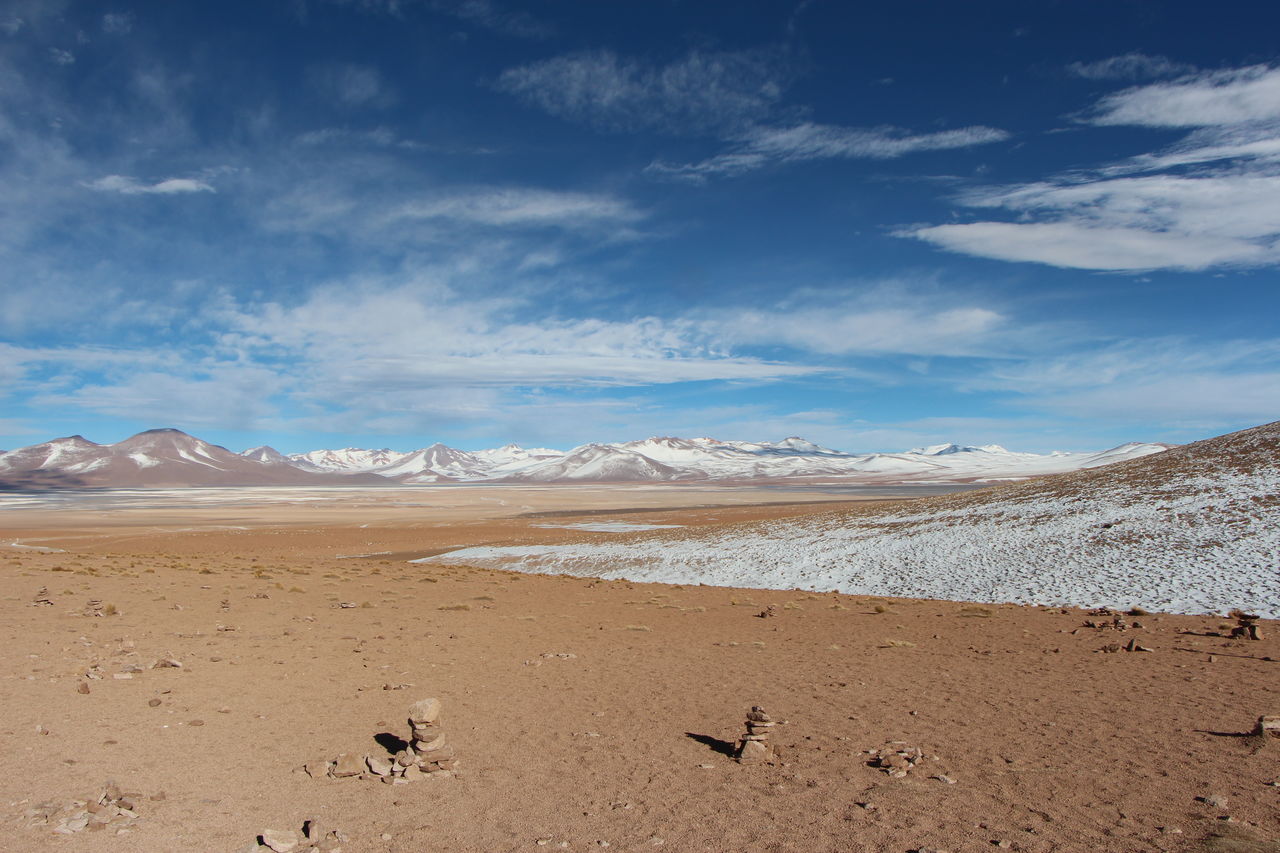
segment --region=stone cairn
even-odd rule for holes
[[[1259,717],[1252,733],[1254,737],[1267,744],[1275,742],[1280,744],[1280,715],[1264,715]]]
[[[766,762],[773,758],[773,751],[768,741],[770,731],[776,724],[761,706],[753,706],[746,718],[746,731],[739,742],[734,756],[739,763],[750,764]]]
[[[1237,609],[1231,611],[1228,615],[1236,620],[1237,624],[1232,629],[1229,636],[1234,639],[1262,640],[1262,634],[1257,623],[1261,617],[1255,614],[1249,614]]]
[[[357,777],[361,778],[378,777],[386,784],[404,784],[426,778],[447,778],[453,776],[459,765],[452,747],[446,744],[443,730],[440,726],[441,703],[438,699],[430,698],[415,702],[409,709],[410,740],[408,748],[401,750],[393,756],[344,753],[332,761],[309,763],[301,769],[314,778],[324,776],[339,778]]]
[[[410,749],[397,756],[397,763],[401,764],[410,760],[426,774],[440,773],[450,774],[459,764],[454,757],[453,749],[446,744],[444,734],[439,722],[442,707],[439,699],[429,698],[415,703],[411,706],[408,719],[411,729]]]

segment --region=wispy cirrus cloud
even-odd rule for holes
[[[745,51],[695,51],[662,66],[649,65],[606,50],[571,54],[505,70],[496,80],[496,89],[516,96],[554,116],[612,131],[648,129],[677,134],[696,134],[740,128],[770,113],[792,78],[789,61],[780,50],[761,49]]]
[[[1280,68],[1264,64],[1190,75],[1173,81],[1132,88],[1102,98],[1084,120],[1097,125],[1123,125],[1157,127],[1197,127],[1242,125],[1253,122],[1280,120]]]
[[[168,195],[203,192],[216,192],[213,186],[203,181],[187,178],[170,178],[151,183],[141,182],[131,177],[119,175],[108,175],[93,181],[85,182],[85,186],[96,191],[111,192],[127,195],[150,194]]]
[[[764,167],[769,164],[824,159],[892,159],[916,152],[964,148],[1007,140],[1011,134],[1001,129],[978,126],[921,134],[894,127],[860,128],[806,123],[791,126],[756,127],[741,135],[734,149],[697,163],[677,164],[655,161],[646,168],[647,173],[655,176],[697,182],[716,176],[733,176]]]
[[[1131,88],[1100,99],[1084,120],[1096,125],[1199,128],[1171,147],[1091,170],[1068,173],[1042,181],[978,190],[961,195],[957,201],[968,207],[1005,210],[1018,216],[1015,221],[986,221],[913,227],[899,232],[949,250],[977,256],[1091,270],[1136,271],[1164,269],[1192,271],[1226,267],[1259,267],[1280,264],[1280,69],[1256,66],[1191,75],[1171,82]]]
[[[1091,80],[1129,80],[1152,79],[1177,76],[1191,73],[1197,70],[1194,65],[1174,61],[1165,56],[1144,54],[1140,52],[1132,52],[1091,62],[1070,62],[1066,67],[1067,72],[1078,77]]]

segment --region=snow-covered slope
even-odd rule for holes
[[[677,583],[697,583],[960,600],[1148,608],[1180,612],[1221,612],[1238,607],[1280,619],[1280,422],[1114,464],[980,491],[929,498],[890,508],[826,514],[789,521],[738,526],[710,534],[639,534],[614,543],[508,548],[471,548],[430,559],[452,563],[467,562],[503,568]],[[1099,461],[1129,452],[1121,448]]]
[[[560,481],[583,482],[669,481],[695,477],[641,454],[615,446],[591,444],[577,448],[559,459],[549,460],[507,475],[506,480],[516,482],[545,482]]]
[[[338,450],[318,450],[300,454],[291,454],[288,458],[296,463],[307,463],[314,469],[343,473],[372,472],[384,467],[393,465],[409,454],[385,449],[369,450],[353,448],[347,448]]]

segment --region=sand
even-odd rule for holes
[[[236,851],[267,828],[294,829],[311,816],[347,834],[346,851],[723,850],[728,851],[989,850],[1061,851],[1274,850],[1280,829],[1280,749],[1243,736],[1263,713],[1280,713],[1280,624],[1263,622],[1263,642],[1229,641],[1214,617],[1139,615],[1143,628],[1121,632],[1082,626],[1099,618],[1079,610],[592,580],[406,562],[466,545],[609,540],[622,534],[568,524],[678,524],[695,530],[831,510],[831,503],[777,505],[778,491],[663,489],[451,489],[411,506],[403,494],[225,495],[190,506],[161,494],[131,506],[8,509],[0,520],[4,647],[0,647],[0,801],[4,851]],[[444,726],[462,764],[459,777],[391,787],[372,780],[311,779],[300,766],[347,752],[379,754],[409,731],[404,718],[411,702],[430,695],[444,702]],[[143,794],[127,827],[58,835],[28,809],[95,796],[108,780]],[[758,703],[778,719],[776,763],[741,767],[728,756],[748,708]],[[932,756],[899,780],[868,764],[868,751],[902,740]],[[1133,638],[1151,652],[1100,651]],[[91,599],[115,615],[85,615]],[[42,587],[53,604],[31,603]],[[787,493],[786,501],[831,498]],[[150,668],[164,658],[182,667]]]

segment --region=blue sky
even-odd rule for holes
[[[763,440],[797,434],[847,451],[893,450],[950,440],[1031,450],[1099,448],[1130,440],[1189,441],[1280,417],[1280,55],[1280,9],[1256,3],[1048,2],[916,3],[422,0],[311,0],[198,3],[10,0],[0,10],[0,448],[78,432],[103,443],[155,426],[174,426],[236,449],[269,442],[285,452],[332,446],[559,445],[670,434]]]

